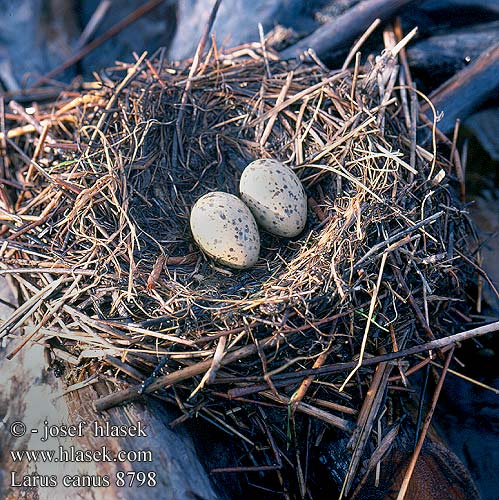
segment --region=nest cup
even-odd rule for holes
[[[136,64],[110,68],[82,95],[65,94],[42,110],[50,124],[48,138],[24,180],[23,191],[17,193],[16,218],[3,227],[3,266],[11,266],[26,299],[40,298],[32,312],[37,328],[30,340],[49,343],[71,356],[78,369],[66,372],[70,382],[95,372],[118,385],[146,380],[161,360],[161,376],[192,370],[175,385],[160,390],[160,396],[202,416],[215,411],[220,426],[254,434],[251,441],[266,443],[269,435],[246,422],[256,417],[252,410],[227,420],[227,408],[258,405],[272,416],[278,441],[285,435],[289,400],[304,404],[296,408],[347,434],[355,427],[352,413],[339,413],[324,401],[358,410],[373,371],[329,373],[305,389],[296,373],[334,363],[355,361],[453,333],[468,310],[466,291],[475,273],[468,262],[475,244],[467,217],[453,191],[453,165],[435,148],[434,129],[422,125],[419,138],[410,129],[411,119],[405,90],[395,86],[398,69],[389,53],[364,67],[331,73],[314,63],[281,61],[275,54],[254,44],[222,53],[212,49],[192,78],[188,78],[191,61],[167,65],[162,58],[139,59]],[[224,191],[237,195],[239,178],[245,166],[256,158],[274,158],[293,168],[305,186],[309,204],[308,223],[301,236],[288,240],[262,232],[262,250],[256,267],[243,271],[229,270],[205,257],[194,244],[189,228],[189,213],[197,198],[210,191]],[[13,164],[24,164],[22,152],[32,158],[35,143],[33,134],[14,139]],[[33,269],[28,287],[23,269]]]

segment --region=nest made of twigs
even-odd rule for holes
[[[449,183],[454,181],[453,164],[436,150],[435,129],[420,123],[411,88],[397,85],[398,67],[390,52],[364,66],[333,72],[316,63],[284,61],[255,44],[220,53],[214,49],[190,76],[190,61],[168,65],[163,58],[141,58],[133,65],[121,64],[107,70],[82,93],[66,92],[55,102],[35,108],[30,129],[19,115],[10,115],[9,130],[3,137],[10,159],[10,209],[2,211],[1,268],[15,278],[27,303],[18,316],[1,327],[3,333],[33,317],[21,344],[31,341],[51,344],[54,355],[74,366],[67,379],[77,383],[96,373],[118,385],[143,382],[161,361],[158,379],[147,390],[178,404],[185,415],[199,414],[253,445],[276,431],[278,441],[285,439],[287,404],[349,434],[373,371],[325,372],[314,380],[292,375],[340,362],[352,363],[453,333],[467,307],[466,288],[473,280],[471,226]],[[204,256],[195,245],[189,230],[189,213],[197,197],[217,189],[236,194],[240,174],[248,162],[261,157],[277,159],[294,168],[306,188],[309,202],[308,224],[302,235],[289,241],[263,232],[261,258],[253,269],[242,271],[227,270]],[[260,419],[253,406],[282,415],[271,425],[249,426],[248,419]],[[250,412],[226,414],[228,409],[247,406]],[[133,391],[116,402],[134,398]]]

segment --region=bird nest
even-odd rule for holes
[[[311,417],[343,436],[358,432],[367,390],[376,380],[375,367],[383,366],[382,395],[370,413],[384,405],[391,364],[379,364],[385,357],[454,333],[470,308],[467,291],[475,279],[472,229],[454,191],[455,166],[445,146],[437,151],[435,120],[420,121],[415,90],[400,83],[396,57],[389,51],[363,66],[332,72],[318,62],[286,62],[256,43],[221,53],[214,49],[193,69],[190,61],[168,65],[163,57],[139,58],[134,65],[119,64],[105,71],[82,92],[64,91],[57,101],[6,116],[8,131],[2,136],[11,162],[4,168],[11,209],[1,211],[1,270],[15,278],[25,302],[1,328],[2,335],[31,318],[11,356],[30,341],[50,346],[53,364],[63,360],[67,382],[79,385],[98,376],[115,385],[115,391],[95,404],[101,410],[148,393],[177,404],[185,418],[198,414],[236,437],[246,449],[233,471],[300,469],[297,457],[285,443],[300,447],[303,418]],[[238,194],[238,182],[245,165],[258,158],[275,158],[294,169],[306,189],[309,209],[307,227],[296,239],[279,238],[263,231],[260,258],[254,268],[239,271],[223,267],[204,255],[195,245],[189,227],[190,208],[201,195],[214,190]],[[421,360],[409,356],[392,371],[390,400],[403,400],[406,378]],[[386,430],[398,417],[393,404],[381,427]],[[352,483],[356,463],[341,478]],[[360,450],[374,449],[367,436]]]

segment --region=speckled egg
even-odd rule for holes
[[[191,230],[195,241],[204,252],[218,261],[230,267],[240,269],[250,268],[257,262],[260,248],[260,240],[258,228],[253,215],[246,205],[236,196],[222,192],[211,192],[198,199],[191,211],[190,222]]]
[[[257,221],[264,229],[276,235],[286,237],[293,237],[299,234],[305,227],[307,218],[307,198],[302,183],[292,169],[275,160],[269,159],[261,159],[252,162],[243,171],[240,181],[240,188],[241,198],[251,210]]]

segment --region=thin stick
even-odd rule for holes
[[[423,352],[441,348],[473,338],[497,331],[499,331],[499,321],[477,328],[432,341],[406,349],[365,359],[362,364],[361,368],[376,365],[381,362],[395,360]],[[302,370],[298,372],[277,374],[272,377],[272,381],[276,387],[288,384],[292,381],[299,380],[311,375],[327,375],[353,369],[357,364],[356,360],[351,362],[339,363],[325,366],[315,369]],[[268,390],[268,384],[261,384],[257,385],[236,388],[228,391],[229,397],[234,398],[263,391]],[[263,380],[260,376],[259,380]]]
[[[354,107],[356,94],[357,80],[359,72],[361,56],[361,52],[357,52],[355,58],[354,70],[352,79],[351,94],[350,92],[351,106],[350,110],[352,117],[354,114]],[[340,188],[337,192],[341,192]]]
[[[448,373],[458,377],[467,382],[475,385],[483,389],[488,390],[492,392],[497,395],[499,395],[499,389],[483,383],[464,374],[448,368]],[[442,369],[442,365],[434,361],[429,358],[424,358],[424,361],[432,364],[432,365]]]
[[[281,112],[292,104],[296,102],[322,88],[325,87],[333,82],[338,80],[345,76],[345,72],[338,72],[332,76],[327,78],[316,84],[310,87],[299,92],[284,102],[280,105],[269,111],[261,115],[250,123],[249,122],[248,127],[254,127],[259,123],[269,118],[272,114]]]
[[[412,232],[437,219],[445,213],[442,211],[440,211],[415,224],[411,227],[405,230],[399,232],[386,239],[386,240],[375,245],[371,249],[354,265],[353,269],[355,270],[359,268],[369,257],[385,246],[389,245],[395,241]]]
[[[90,385],[92,385],[99,382],[99,378],[98,375],[92,375],[92,376],[85,380],[81,382],[73,384],[68,387],[59,394],[54,397],[53,399],[54,401],[74,391],[79,390]]]
[[[79,49],[83,47],[95,32],[99,25],[101,23],[112,4],[112,0],[101,0],[100,4],[96,8],[87,24],[83,30],[77,42],[76,47]]]
[[[203,33],[196,49],[185,86],[185,88],[182,96],[181,105],[177,119],[177,124],[181,121],[190,90],[192,86],[192,79],[199,65],[201,57],[204,52],[205,47],[220,5],[222,0],[216,0],[211,12]]]
[[[326,422],[346,432],[351,432],[353,426],[352,422],[315,407],[310,404],[299,401],[293,401],[289,398],[283,395],[277,395],[270,391],[266,391],[262,395],[283,405],[289,406],[294,405],[294,410],[314,417]]]
[[[203,33],[196,49],[185,85],[184,91],[182,95],[180,109],[176,121],[176,126],[174,131],[172,157],[174,165],[176,163],[178,155],[178,151],[181,135],[181,125],[188,98],[192,85],[194,76],[198,68],[203,53],[220,5],[222,0],[216,0],[211,12]]]
[[[40,290],[13,312],[11,316],[0,325],[0,338],[6,335],[9,331],[14,330],[21,324],[33,313],[62,282],[63,278],[62,277],[50,283]]]
[[[450,157],[449,159],[452,161],[452,159],[456,150],[457,142],[458,137],[460,128],[460,119],[457,119],[456,122],[454,129],[453,135],[451,148]]]
[[[264,59],[267,76],[269,78],[271,78],[271,73],[268,58],[265,41],[265,38],[262,24],[258,22],[258,27],[259,33],[260,43]]]
[[[356,366],[347,377],[341,386],[338,392],[342,392],[349,381],[362,365],[364,356],[365,349],[370,328],[371,322],[379,291],[383,274],[384,268],[388,254],[384,253],[382,257],[378,278],[373,294],[370,306],[367,323],[365,329],[363,338],[358,362]]]
[[[281,105],[285,98],[291,84],[293,77],[293,71],[290,71],[287,76],[286,80],[282,88],[276,101],[275,108],[277,108]],[[271,115],[262,136],[260,140],[260,145],[263,149],[271,133],[276,120],[279,114],[277,113]]]
[[[126,75],[116,88],[111,97],[105,106],[104,111],[101,115],[93,131],[90,142],[90,146],[94,142],[101,131],[105,121],[110,116],[106,112],[110,110],[114,105],[120,94],[127,85],[136,77],[140,67],[147,56],[147,52],[144,52],[132,67],[128,70]]]
[[[170,386],[205,372],[212,366],[212,359],[208,359],[194,365],[184,368],[172,373],[160,377],[144,389],[143,393],[150,393],[166,386]],[[131,401],[140,397],[141,393],[142,385],[136,385],[101,398],[96,401],[94,405],[97,411],[102,411],[123,403]],[[224,366],[233,362],[247,357],[257,352],[257,346],[254,344],[250,344],[227,354],[220,362],[220,366]],[[273,335],[261,341],[261,348],[269,348],[276,344],[279,337],[278,335]]]
[[[381,23],[381,19],[376,18],[359,39],[351,49],[342,67],[342,71],[346,70],[351,61],[360,48],[373,32]]]
[[[43,76],[32,85],[32,89],[37,87],[51,79],[70,67],[95,49],[110,38],[114,36],[141,17],[161,4],[165,0],[150,0],[150,1],[141,6],[116,24],[105,33],[92,41],[60,65]]]
[[[431,406],[425,419],[421,433],[415,450],[412,457],[405,475],[396,500],[404,500],[413,473],[426,436],[431,423],[432,418],[446,375],[448,368],[453,356],[454,348],[452,348],[448,355],[433,396]]]
[[[461,162],[453,160],[455,167],[457,176],[460,184],[460,188],[461,202],[465,203],[466,199],[466,184],[462,167]],[[457,141],[459,134],[461,120],[458,118],[456,121],[454,130],[450,155],[451,162],[456,156],[459,158],[459,155],[457,151]]]
[[[289,401],[292,412],[295,410],[299,402],[301,402],[305,396],[315,377],[308,377],[302,381],[298,389],[292,396]],[[313,368],[318,368],[322,366],[325,362],[329,353],[329,347],[320,354],[313,364]]]
[[[74,275],[96,276],[98,271],[92,270],[79,269],[63,268],[53,268],[47,267],[45,268],[41,267],[37,268],[33,267],[27,267],[25,268],[16,268],[0,269],[0,276],[14,274],[12,275],[23,274],[29,274],[42,273],[51,274]],[[116,279],[117,279],[117,275],[107,275]]]
[[[345,477],[340,495],[340,499],[349,492],[358,469],[365,447],[367,444],[375,419],[378,414],[385,397],[387,381],[393,366],[388,363],[380,363],[377,367],[368,391],[359,414],[355,431],[349,441],[348,448],[353,450],[347,474]]]

